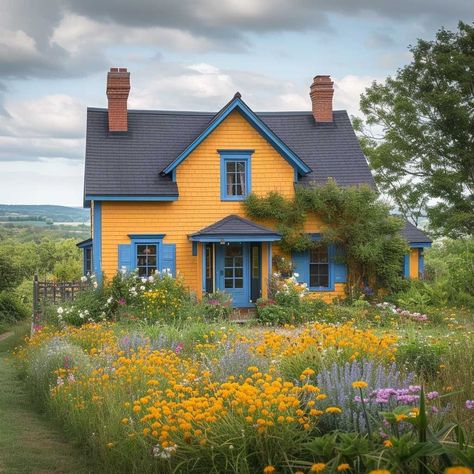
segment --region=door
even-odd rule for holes
[[[229,243],[222,245],[218,245],[216,266],[219,289],[229,294],[232,298],[234,307],[247,307],[251,305],[250,298],[249,282],[250,278],[249,269],[249,248],[247,244],[239,243]]]

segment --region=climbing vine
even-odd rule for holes
[[[403,223],[401,219],[390,214],[390,207],[381,201],[377,193],[368,186],[340,187],[331,179],[324,186],[297,187],[294,198],[289,199],[276,192],[272,192],[263,197],[259,197],[254,194],[249,195],[244,204],[248,217],[255,219],[272,221],[282,236],[280,246],[284,252],[304,251],[317,244],[305,231],[305,224],[309,216],[313,215],[322,222],[322,242],[336,245],[344,249],[344,259],[348,269],[348,288],[352,291],[366,284],[376,288],[398,289],[402,281],[401,274],[403,257],[408,251],[407,245],[401,234]]]

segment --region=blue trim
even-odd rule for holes
[[[215,242],[220,243],[221,241],[228,242],[272,242],[281,240],[281,235],[262,235],[264,236],[250,234],[246,235],[239,235],[233,236],[226,234],[218,235],[214,234],[211,236],[207,235],[199,236],[191,236],[190,240],[194,242]]]
[[[423,248],[419,248],[418,251],[418,267],[419,277],[424,278],[424,259]]]
[[[171,196],[148,196],[126,195],[86,195],[85,198],[86,201],[126,201],[153,202],[158,201],[162,201],[166,202],[178,200],[178,196],[173,195]]]
[[[409,245],[410,248],[430,248],[432,245],[432,243],[430,242],[410,242]]]
[[[192,241],[192,256],[197,256],[198,254],[198,242],[194,241]]]
[[[243,201],[251,192],[251,151],[244,150],[240,151],[231,150],[225,151],[223,149],[220,153],[220,179],[221,201]],[[227,187],[226,166],[228,162],[241,162],[245,162],[245,194],[238,196],[227,195]]]
[[[265,139],[270,142],[291,165],[299,170],[300,174],[304,175],[310,173],[312,169],[298,157],[237,95],[236,95],[232,101],[218,113],[208,126],[180,155],[162,171],[162,174],[167,174],[171,172],[183,161],[188,157],[190,153],[216,129],[234,110],[238,110]]]
[[[164,238],[166,234],[128,234],[128,237],[134,241],[151,241],[149,240],[155,241],[159,240],[160,241]]]
[[[272,244],[270,241],[268,244],[268,284],[271,280],[272,276]],[[267,292],[269,289],[270,288],[267,288]]]
[[[102,280],[101,256],[102,234],[102,212],[101,203],[94,201],[93,216],[93,271],[96,277],[97,282],[100,283]]]
[[[409,255],[404,255],[403,268],[403,274],[404,278],[408,279],[410,275],[409,264]]]
[[[202,270],[201,268],[202,274],[202,293],[205,294],[206,292],[206,259],[205,244],[201,242],[202,256]],[[199,245],[196,241],[196,246]],[[215,278],[217,282],[217,277],[215,277]]]
[[[93,239],[91,238],[88,239],[83,241],[76,244],[77,247],[82,249],[85,248],[89,247],[93,245]]]

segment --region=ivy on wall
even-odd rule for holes
[[[402,236],[403,220],[390,214],[390,207],[381,201],[377,193],[368,186],[340,187],[331,179],[324,186],[296,187],[295,198],[289,199],[276,192],[272,192],[263,197],[259,197],[254,194],[249,195],[244,203],[247,215],[254,219],[272,221],[282,236],[280,246],[284,252],[302,251],[319,244],[311,240],[310,235],[306,234],[304,229],[305,223],[310,215],[316,216],[323,224],[323,238],[321,242],[335,244],[344,249],[344,256],[348,269],[348,286],[350,290],[368,284],[373,287],[394,290],[399,288],[402,282],[402,268],[403,256],[409,251],[406,242]]]

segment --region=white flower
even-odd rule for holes
[[[80,278],[81,282],[86,282],[87,280],[87,276],[83,276]]]
[[[124,274],[122,275],[126,274],[127,270],[128,269],[124,266],[122,266],[120,270],[121,274]]]
[[[141,285],[143,286],[140,286],[140,290],[143,291],[145,290],[145,286]]]
[[[113,300],[113,297],[112,296],[107,299],[107,304],[111,304]]]
[[[147,282],[147,278],[146,277],[142,277],[141,280],[142,283],[146,283]]]
[[[300,276],[299,273],[296,272],[292,275],[296,278],[298,278]]]
[[[148,277],[148,281],[150,282],[154,282],[154,278],[153,275],[151,275]]]
[[[96,290],[98,288],[98,284],[97,281],[94,281],[93,286]]]
[[[59,315],[63,314],[64,310],[62,307],[58,307],[57,310],[58,315]]]

